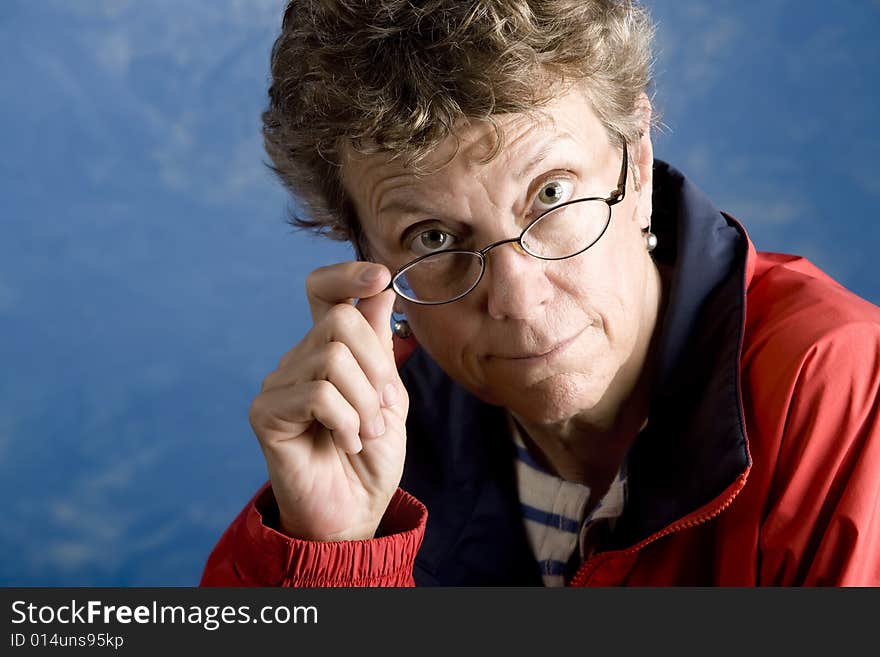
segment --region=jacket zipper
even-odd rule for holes
[[[590,559],[579,568],[569,585],[573,587],[579,586],[584,587],[587,579],[599,569],[603,563],[616,557],[634,554],[646,546],[670,534],[708,522],[716,517],[729,507],[744,486],[751,468],[750,466],[738,476],[729,495],[719,504],[709,511],[689,515],[657,532],[635,545],[624,550],[611,551],[599,554]]]

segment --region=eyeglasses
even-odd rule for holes
[[[387,289],[393,288],[398,295],[411,302],[424,305],[440,305],[459,300],[473,290],[480,282],[485,271],[488,251],[496,247],[510,243],[516,243],[522,251],[542,260],[562,260],[579,255],[599,241],[610,225],[611,207],[624,199],[628,165],[626,142],[621,138],[623,145],[622,163],[617,186],[607,197],[587,197],[564,202],[542,213],[525,228],[519,237],[498,241],[479,251],[461,250],[447,250],[424,255],[406,264],[395,273]]]

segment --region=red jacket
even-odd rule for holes
[[[676,171],[659,162],[655,177],[655,229],[670,249],[655,256],[675,263],[677,274],[663,327],[660,390],[670,391],[652,407],[649,425],[658,432],[639,439],[628,458],[629,479],[638,484],[615,531],[617,538],[580,567],[571,585],[880,585],[880,309],[846,290],[802,257],[757,252],[739,223],[717,211]],[[320,543],[294,539],[277,532],[277,509],[268,483],[261,488],[224,533],[208,560],[200,584],[210,586],[381,586],[539,583],[526,578],[529,556],[521,546],[515,504],[510,498],[510,481],[498,474],[498,487],[457,484],[495,476],[496,470],[469,471],[470,455],[449,465],[450,475],[427,476],[418,466],[421,444],[418,435],[433,423],[419,424],[419,408],[411,403],[407,463],[413,462],[382,521],[382,537],[363,541]],[[435,390],[436,376],[427,383],[412,378],[412,387]],[[434,479],[451,481],[442,490]],[[425,461],[438,462],[436,449]],[[451,501],[450,490],[465,491]],[[479,430],[458,427],[453,434]],[[670,208],[665,218],[656,208]]]

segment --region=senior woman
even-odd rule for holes
[[[360,259],[314,270],[305,285],[314,326],[266,378],[249,411],[270,478],[228,528],[207,560],[202,585],[721,585],[880,584],[880,309],[847,291],[801,257],[757,252],[739,222],[718,210],[677,170],[653,158],[648,90],[652,26],[643,8],[623,0],[292,1],[273,51],[270,104],[263,117],[267,150],[281,179],[309,212],[296,222],[351,241]]]

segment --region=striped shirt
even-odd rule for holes
[[[613,529],[614,522],[621,514],[625,505],[626,489],[625,468],[621,468],[605,495],[587,515],[586,511],[590,498],[590,487],[565,480],[549,472],[537,462],[527,449],[517,424],[508,413],[509,424],[516,447],[515,471],[519,496],[527,537],[538,564],[545,586],[564,586],[582,561],[588,558],[599,533]]]

